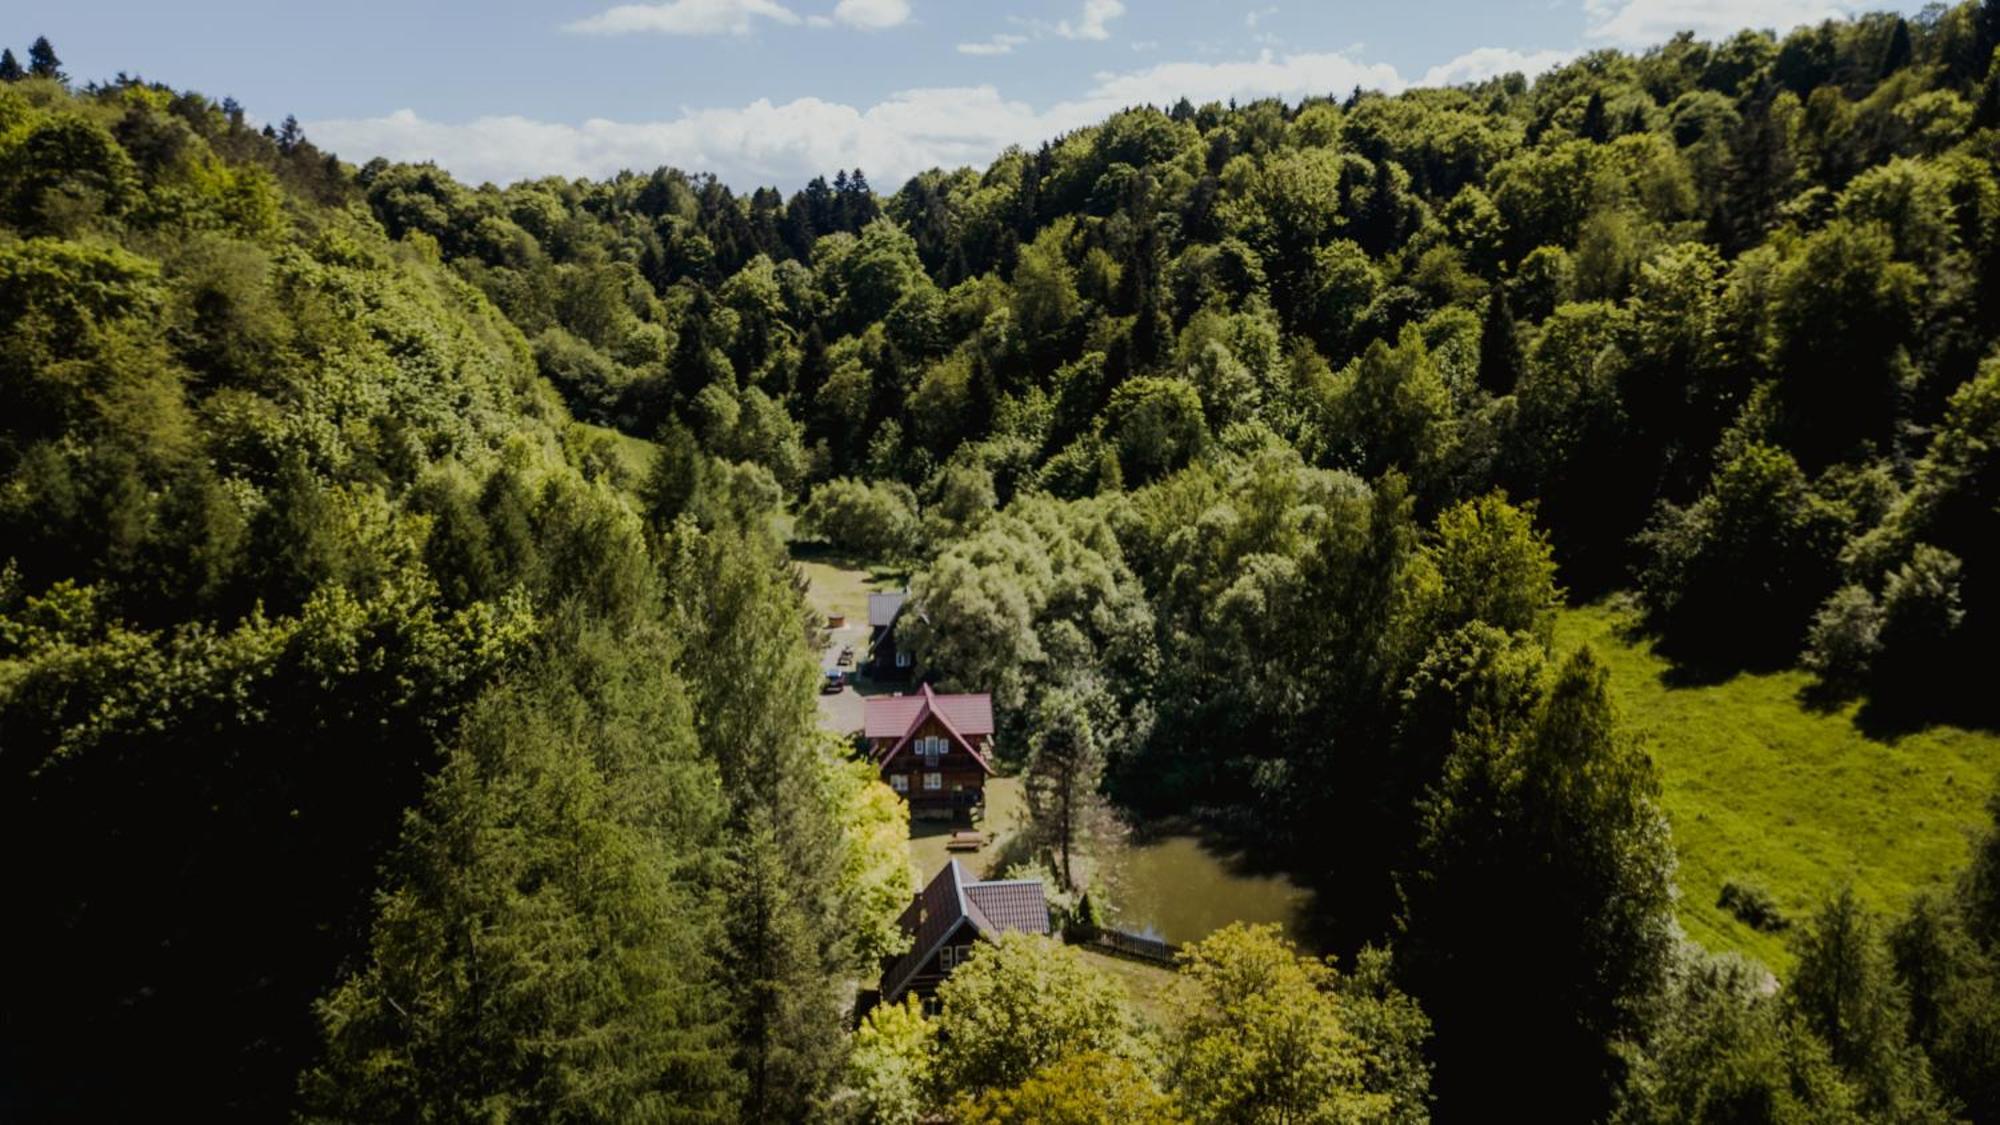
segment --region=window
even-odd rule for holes
[[[946,753],[948,746],[945,739],[933,736],[916,739],[915,746],[918,753],[923,759],[926,766],[935,767],[942,756]]]
[[[899,793],[907,793],[909,788],[909,780],[906,774],[897,773],[890,776],[892,788]]]
[[[911,666],[912,660],[911,654],[907,651],[902,650],[898,650],[895,657],[895,666],[898,668],[907,668]]]
[[[970,948],[958,946],[945,946],[940,952],[940,966],[941,970],[948,972],[969,958]]]
[[[928,791],[937,791],[942,790],[943,780],[941,772],[926,772],[924,776],[924,788]]]

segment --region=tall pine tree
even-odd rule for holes
[[[1511,394],[1518,383],[1524,363],[1515,321],[1503,286],[1496,286],[1487,302],[1480,340],[1478,377],[1481,386],[1495,396]]]
[[[66,76],[61,71],[61,63],[48,39],[44,37],[38,37],[31,46],[29,52],[29,73],[35,77],[64,81]]]

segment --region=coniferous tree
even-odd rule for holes
[[[1606,104],[1601,90],[1593,90],[1587,102],[1579,127],[1579,134],[1586,139],[1600,144],[1609,139],[1610,127]]]
[[[29,72],[31,76],[59,81],[67,80],[61,70],[61,63],[48,39],[44,37],[37,37],[29,49]]]
[[[1887,78],[1910,64],[1913,52],[1912,43],[1907,21],[1898,16],[1893,25],[1878,68],[1878,77]]]
[[[1672,949],[1673,857],[1649,759],[1613,726],[1605,668],[1585,648],[1554,677],[1531,719],[1510,708],[1470,717],[1445,766],[1442,787],[1424,803],[1425,834],[1416,871],[1405,883],[1407,901],[1397,953],[1407,982],[1436,1027],[1437,1088],[1447,1112],[1477,1104],[1487,1114],[1507,1111],[1492,1099],[1512,1087],[1505,1077],[1531,1066],[1549,1082],[1521,1092],[1520,1109],[1566,1120],[1599,1119],[1609,1106],[1618,1045],[1643,1038],[1652,1004],[1664,987]],[[1479,922],[1512,912],[1536,921],[1517,933],[1499,933]]]
[[[1511,394],[1519,381],[1523,364],[1523,358],[1515,321],[1503,286],[1496,286],[1488,300],[1481,331],[1478,374],[1480,385],[1493,395]]]
[[[589,629],[555,645],[545,658],[480,703],[418,814],[410,820],[373,928],[368,963],[318,1005],[326,1055],[300,1082],[310,1114],[332,1120],[484,1119],[729,1121],[736,1084],[727,1062],[727,1012],[717,999],[718,857],[710,848],[723,814],[710,767],[700,762],[684,695],[662,670],[671,653],[654,629],[621,636]]]
[[[10,48],[0,50],[0,82],[17,82],[27,75]]]

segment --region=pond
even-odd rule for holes
[[[1311,893],[1282,874],[1251,871],[1235,854],[1218,850],[1193,835],[1169,835],[1123,847],[1104,875],[1113,897],[1106,919],[1118,929],[1159,937],[1177,944],[1199,940],[1233,921],[1281,924],[1292,937],[1298,938]]]

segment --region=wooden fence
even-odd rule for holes
[[[1178,947],[1161,939],[1108,929],[1098,929],[1092,944],[1113,953],[1139,960],[1171,966],[1177,963]]]

